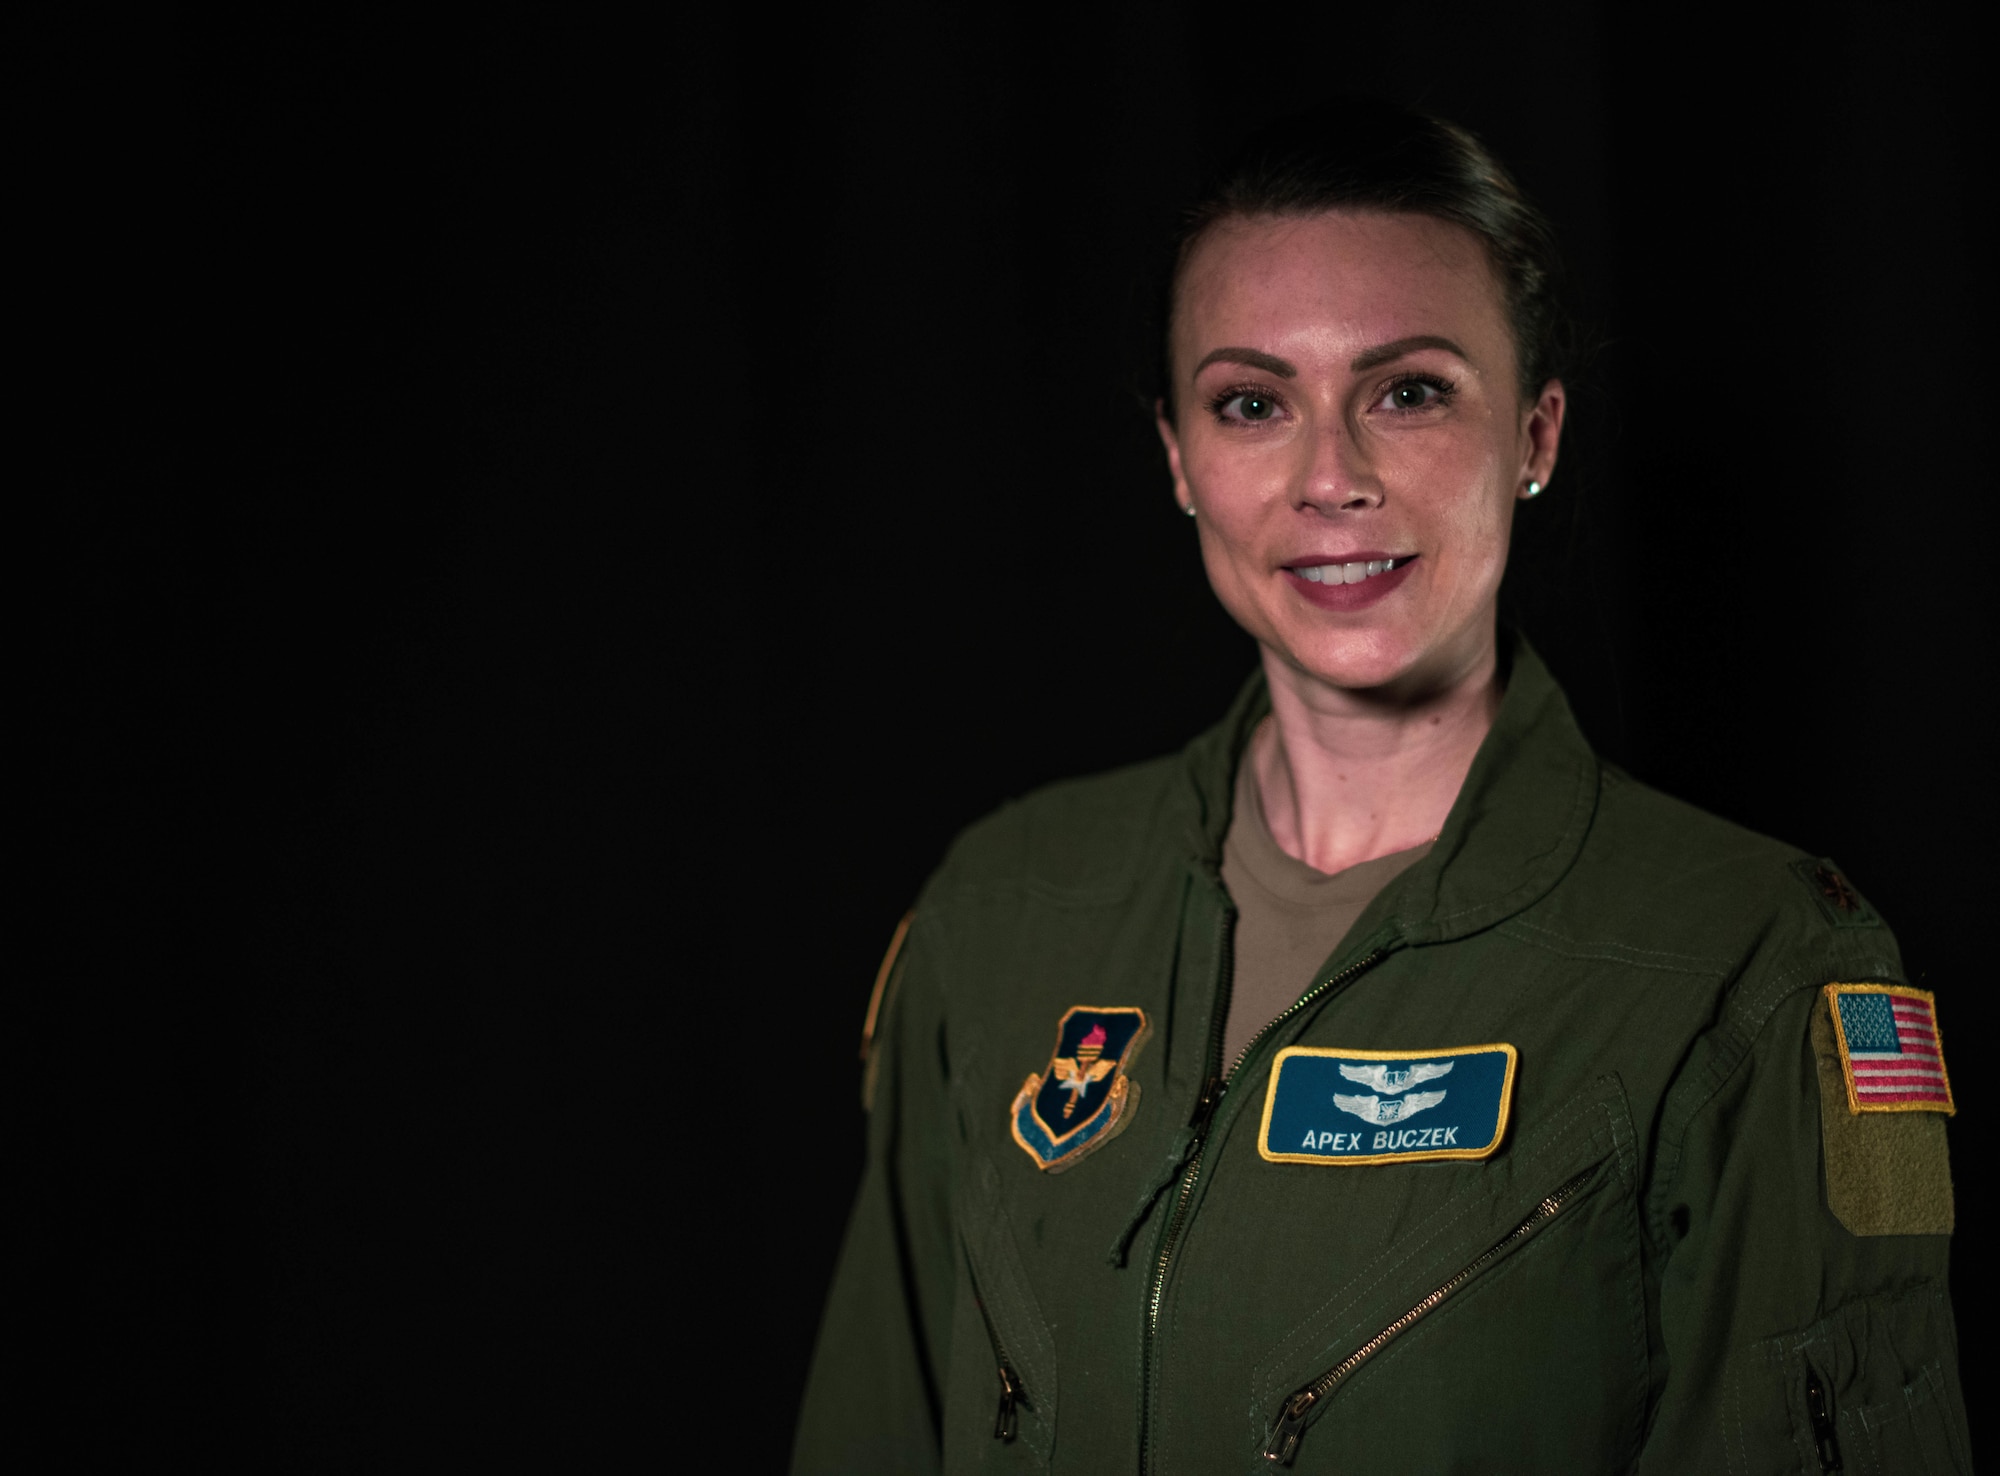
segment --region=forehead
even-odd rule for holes
[[[1343,362],[1358,350],[1407,336],[1432,333],[1454,338],[1477,357],[1505,357],[1511,347],[1501,292],[1481,241],[1465,228],[1429,216],[1344,211],[1302,216],[1236,218],[1219,222],[1203,235],[1186,263],[1176,296],[1172,340],[1178,364],[1219,344],[1250,345],[1303,363],[1326,357]]]

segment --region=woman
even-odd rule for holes
[[[1906,986],[1892,935],[1835,869],[1652,792],[1593,757],[1545,667],[1495,619],[1514,508],[1552,482],[1565,414],[1548,232],[1499,165],[1455,127],[1361,105],[1284,122],[1254,142],[1190,218],[1174,274],[1159,434],[1216,596],[1261,646],[1262,669],[1221,724],[1174,758],[1041,791],[974,826],[954,847],[890,952],[872,1011],[870,1160],[824,1323],[795,1457],[799,1470],[1658,1470],[1969,1469],[1945,1276],[1952,1206],[1941,1119],[1951,1106],[1930,997]]]

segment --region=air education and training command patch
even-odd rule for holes
[[[1144,1012],[1137,1008],[1100,1008],[1080,1006],[1069,1009],[1059,1022],[1055,1049],[1047,1073],[1030,1075],[1012,1103],[1012,1137],[1043,1171],[1059,1173],[1118,1134],[1135,1113],[1140,1089],[1127,1074],[1150,1029]]]
[[[1272,1067],[1259,1142],[1260,1155],[1271,1162],[1354,1165],[1488,1158],[1500,1146],[1509,1115],[1518,1052],[1508,1043],[1419,1052],[1390,1052],[1292,1047],[1280,1052]]]
[[[1954,1114],[1956,1110],[1942,1053],[1933,994],[1907,985],[1833,983],[1825,986],[1846,1085],[1850,1113],[1926,1111]]]

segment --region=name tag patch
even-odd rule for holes
[[[1259,1141],[1260,1155],[1272,1162],[1354,1165],[1488,1157],[1496,1151],[1505,1133],[1518,1054],[1511,1044],[1491,1044],[1416,1053],[1293,1047],[1280,1051],[1271,1070]]]

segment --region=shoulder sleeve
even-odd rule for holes
[[[794,1472],[935,1471],[940,1467],[940,1360],[947,1345],[954,1274],[946,1129],[948,1109],[941,998],[925,958],[922,907],[902,927],[880,974],[864,1043],[864,1092],[871,1098],[866,1167],[849,1219],[807,1383],[793,1455]]]
[[[1947,1289],[1951,1194],[1941,1112],[1853,1112],[1826,986],[1854,975],[1825,956],[1743,981],[1736,998],[1756,1001],[1754,1019],[1731,1011],[1691,1053],[1664,1111],[1647,1219],[1658,1253],[1655,1403],[1641,1470],[1971,1472],[1954,1326]],[[1883,929],[1874,964],[1896,971],[1893,942]]]

